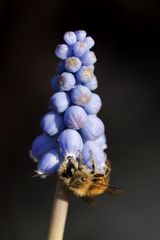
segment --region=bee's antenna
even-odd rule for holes
[[[78,164],[78,169],[81,170],[82,169],[81,164],[82,166],[82,153],[79,149],[79,157],[78,161],[79,159]]]

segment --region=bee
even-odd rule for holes
[[[80,153],[80,157],[76,159],[72,156],[67,156],[66,158],[61,165],[58,171],[58,176],[59,180],[62,184],[64,186],[74,194],[77,196],[82,198],[92,205],[95,203],[93,203],[94,197],[96,197],[104,193],[108,193],[112,195],[118,195],[123,193],[123,190],[121,188],[109,185],[110,180],[111,164],[109,160],[106,161],[105,170],[103,174],[96,171],[94,158],[91,156],[92,165],[91,169],[82,163],[82,158]]]

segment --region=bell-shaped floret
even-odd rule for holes
[[[68,57],[71,56],[72,52],[72,51],[69,46],[68,46],[65,44],[61,44],[57,46],[55,51],[55,55],[59,58],[63,60],[64,60]]]
[[[76,72],[80,69],[82,63],[81,62],[79,58],[75,57],[68,57],[65,61],[65,68],[67,71],[75,73]]]
[[[94,93],[93,92],[91,99],[88,104],[87,103],[84,107],[85,111],[89,114],[95,114],[95,115],[100,111],[102,104],[102,102],[98,94]]]
[[[79,152],[81,152],[83,147],[83,143],[82,139],[80,135],[76,130],[70,129],[66,129],[60,134],[59,139],[59,144],[60,152],[63,156],[64,158],[68,156],[73,156],[75,158],[79,156]]]
[[[83,42],[78,42],[73,46],[73,50],[74,54],[76,57],[80,57],[88,51],[88,47],[87,43]]]
[[[56,149],[55,149],[51,151],[42,156],[43,157],[39,160],[36,173],[40,175],[43,174],[41,175],[45,174],[44,175],[55,173],[58,171],[59,165],[59,157],[58,153]]]
[[[30,153],[30,157],[33,158],[33,159],[35,162],[39,160],[45,153],[57,147],[57,139],[49,136],[45,134],[42,134],[35,138],[35,140],[33,141]]]
[[[86,31],[82,30],[79,30],[75,32],[77,39],[77,41],[84,41],[86,37],[87,34]]]
[[[97,60],[94,52],[92,51],[87,51],[81,58],[81,60],[82,64],[87,66],[90,65],[94,64]]]
[[[65,127],[63,119],[63,115],[61,114],[50,112],[46,114],[42,119],[40,125],[42,130],[47,134],[51,136],[55,135],[61,132],[64,128]]]
[[[87,44],[89,50],[91,48],[95,45],[95,42],[93,38],[89,36],[85,38],[84,42]]]
[[[75,85],[76,81],[74,75],[72,73],[64,72],[57,78],[57,84],[60,90],[63,91],[70,91]]]
[[[77,40],[76,34],[74,32],[70,31],[69,31],[65,33],[64,36],[64,40],[67,44],[71,46],[75,44]]]
[[[105,131],[104,125],[101,119],[99,118],[95,115],[88,115],[87,120],[83,128],[80,129],[82,136],[83,139],[86,140],[90,140],[94,141],[95,140],[103,134],[104,134],[104,129]]]
[[[82,66],[76,73],[75,75],[77,80],[82,83],[85,83],[90,81],[94,78],[93,69],[91,66]]]
[[[85,106],[88,102],[89,104],[90,98],[91,100],[92,95],[91,91],[86,87],[81,85],[78,85],[78,86],[73,89],[72,88],[71,95],[71,99],[73,103],[74,104],[82,106]]]
[[[79,130],[81,128],[82,128],[87,120],[87,115],[83,108],[79,106],[74,105],[70,107],[65,111],[64,118],[64,122],[68,129],[69,128]]]
[[[49,107],[50,109],[59,113],[61,113],[65,111],[69,106],[70,102],[70,99],[68,95],[66,94],[68,93],[62,92],[58,92],[54,94],[51,98],[49,102]]]

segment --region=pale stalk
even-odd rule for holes
[[[66,188],[64,188],[58,181],[53,206],[53,208],[50,223],[48,238],[48,240],[63,240],[64,230],[65,230],[65,226],[67,215],[68,208],[69,204],[69,193]]]

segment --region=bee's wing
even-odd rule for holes
[[[126,193],[122,188],[115,186],[108,186],[107,191],[106,189],[106,193],[107,193],[113,196],[124,195]]]
[[[96,204],[96,199],[92,197],[82,197],[83,200],[91,206],[95,206]]]

